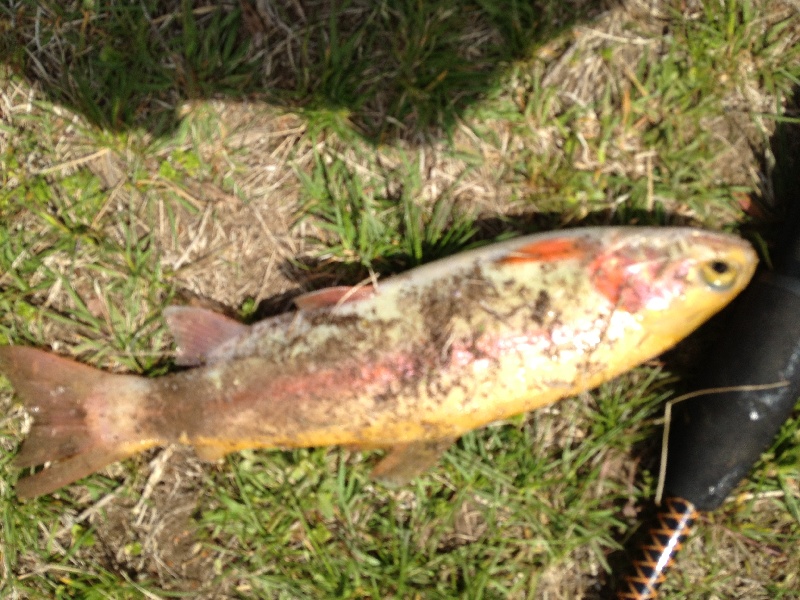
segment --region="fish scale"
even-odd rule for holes
[[[298,310],[248,326],[202,308],[168,307],[164,316],[177,340],[177,364],[195,367],[155,379],[105,373],[34,348],[0,347],[0,366],[34,416],[33,428],[16,461],[22,466],[52,464],[18,483],[17,492],[22,498],[48,493],[117,460],[153,446],[180,443],[192,445],[203,459],[213,460],[244,448],[284,448],[338,444],[391,450],[372,473],[390,484],[401,484],[435,463],[447,446],[465,432],[594,387],[668,349],[730,301],[748,283],[757,262],[751,246],[735,236],[685,228],[581,228],[528,236],[465,252],[367,286],[327,288],[298,298]],[[58,398],[47,392],[58,387],[64,391]]]

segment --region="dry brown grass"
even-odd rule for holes
[[[0,87],[1,222],[7,272],[0,273],[0,295],[7,298],[0,339],[37,344],[114,370],[163,370],[171,341],[157,316],[166,300],[216,303],[229,310],[259,315],[287,309],[293,294],[348,279],[332,265],[359,261],[324,250],[314,239],[331,240],[318,221],[301,217],[317,162],[343,165],[362,182],[366,195],[389,196],[414,181],[414,197],[422,208],[444,199],[476,221],[479,235],[583,223],[687,222],[722,230],[749,220],[736,201],[747,192],[766,207],[776,203],[770,183],[774,121],[790,86],[777,67],[799,77],[800,10],[795,2],[740,3],[754,13],[728,41],[708,40],[707,63],[673,42],[686,29],[736,2],[632,0],[507,58],[500,70],[493,63],[502,37],[487,21],[461,32],[455,44],[463,58],[489,74],[479,90],[467,90],[449,128],[403,102],[396,76],[403,65],[384,54],[363,74],[366,84],[386,82],[361,105],[336,111],[313,94],[323,77],[327,40],[307,32],[323,30],[330,3],[240,4],[246,9],[240,35],[254,40],[249,60],[270,97],[237,88],[193,88],[186,82],[187,61],[164,55],[179,84],[144,99],[133,121],[114,130],[93,125],[65,65],[79,54],[73,35],[83,29],[108,34],[97,16],[60,22],[52,5],[5,10],[0,17],[5,43],[28,47],[30,55],[13,53],[12,67],[24,63],[25,77],[7,72]],[[114,465],[88,486],[76,486],[50,502],[19,508],[6,479],[2,479],[4,593],[9,597],[166,597],[177,590],[208,598],[263,597],[270,561],[254,561],[247,535],[232,532],[221,516],[245,486],[240,463],[208,468],[182,450],[165,449],[124,465]],[[445,597],[441,589],[459,589],[466,597],[603,598],[609,539],[620,543],[648,502],[656,430],[653,413],[628,426],[618,446],[597,449],[591,462],[603,476],[590,483],[586,510],[611,515],[606,538],[577,520],[563,532],[567,542],[538,541],[522,515],[542,525],[573,508],[563,504],[572,483],[519,491],[510,481],[467,480],[476,489],[458,490],[452,470],[411,491],[388,492],[363,483],[356,522],[371,523],[387,511],[455,584],[450,588],[436,579],[400,590],[367,579],[340,597]],[[800,598],[797,442],[768,459],[743,491],[752,497],[704,517],[667,584],[664,598]],[[279,503],[289,488],[314,494],[331,485],[341,464],[364,471],[360,455],[310,453],[299,458],[245,455],[242,463],[268,470]],[[592,439],[593,407],[590,396],[540,413],[516,425],[556,462],[573,445]],[[509,460],[495,432],[471,439],[452,455],[452,465],[479,462],[467,449],[478,446],[488,470]],[[27,428],[7,388],[1,445],[10,457]],[[325,524],[345,540],[354,524],[336,511],[323,518],[314,506],[304,507],[303,518]],[[357,30],[361,19],[376,18],[378,2],[355,2],[341,20],[343,31]],[[298,520],[285,537],[269,543],[314,551],[314,536]],[[174,33],[181,13],[178,2],[163,8],[150,24],[162,38]],[[681,96],[666,74],[672,61],[698,80]],[[452,509],[429,508],[423,492],[436,484],[449,491]],[[281,559],[290,578],[310,577],[300,552]],[[262,495],[255,499],[263,528],[281,530]],[[768,51],[755,42],[779,23],[789,23]],[[178,126],[147,129],[148,119],[174,111]],[[485,567],[491,581],[480,592],[463,582]],[[198,6],[194,13],[200,25],[212,18],[214,6]],[[620,385],[636,391],[642,374],[633,374]],[[353,130],[377,135],[381,143],[366,141]],[[522,500],[533,501],[543,510],[526,512]],[[304,470],[319,470],[319,490]],[[273,597],[298,597],[297,591],[272,591]],[[367,527],[357,532],[365,540],[379,536]]]

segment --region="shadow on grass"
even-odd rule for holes
[[[321,126],[331,125],[358,131],[370,140],[386,141],[399,136],[412,140],[420,135],[446,135],[466,108],[497,88],[499,74],[513,61],[524,57],[568,27],[596,16],[619,0],[401,0],[397,2],[297,0],[287,1],[191,2],[187,0],[91,3],[23,0],[14,7],[0,7],[0,54],[13,70],[36,82],[49,100],[66,105],[100,127],[113,129],[142,128],[156,135],[167,135],[178,124],[182,104],[187,100],[217,98],[240,100],[257,99],[315,114]]]
[[[774,166],[771,177],[767,180],[769,185],[768,194],[774,198],[773,219],[776,225],[774,235],[775,254],[779,262],[793,259],[785,255],[791,252],[790,247],[798,245],[797,239],[800,235],[800,86],[794,89],[793,96],[787,101],[782,121],[778,125],[770,141],[771,154],[774,159]],[[764,158],[764,171],[769,173],[771,160]],[[800,260],[800,248],[796,248],[794,260]]]

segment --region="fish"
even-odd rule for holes
[[[351,287],[339,286],[307,293],[295,299],[296,309],[249,325],[204,308],[171,305],[163,315],[176,340],[175,371],[160,377],[109,373],[36,348],[10,345],[0,347],[0,366],[32,418],[32,427],[14,462],[33,473],[17,481],[16,492],[21,500],[51,493],[111,464],[153,447],[177,444],[191,445],[199,457],[210,462],[244,449],[280,449],[337,445],[350,448],[388,450],[371,474],[388,485],[402,485],[434,465],[447,448],[464,433],[588,390],[666,351],[722,308],[748,284],[759,261],[750,244],[734,235],[680,227],[593,227],[529,235],[460,253],[389,278]]]

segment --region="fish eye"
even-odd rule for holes
[[[700,273],[705,283],[712,288],[716,290],[723,291],[730,289],[734,284],[738,275],[738,270],[735,265],[722,260],[716,259],[702,264],[700,268]]]

